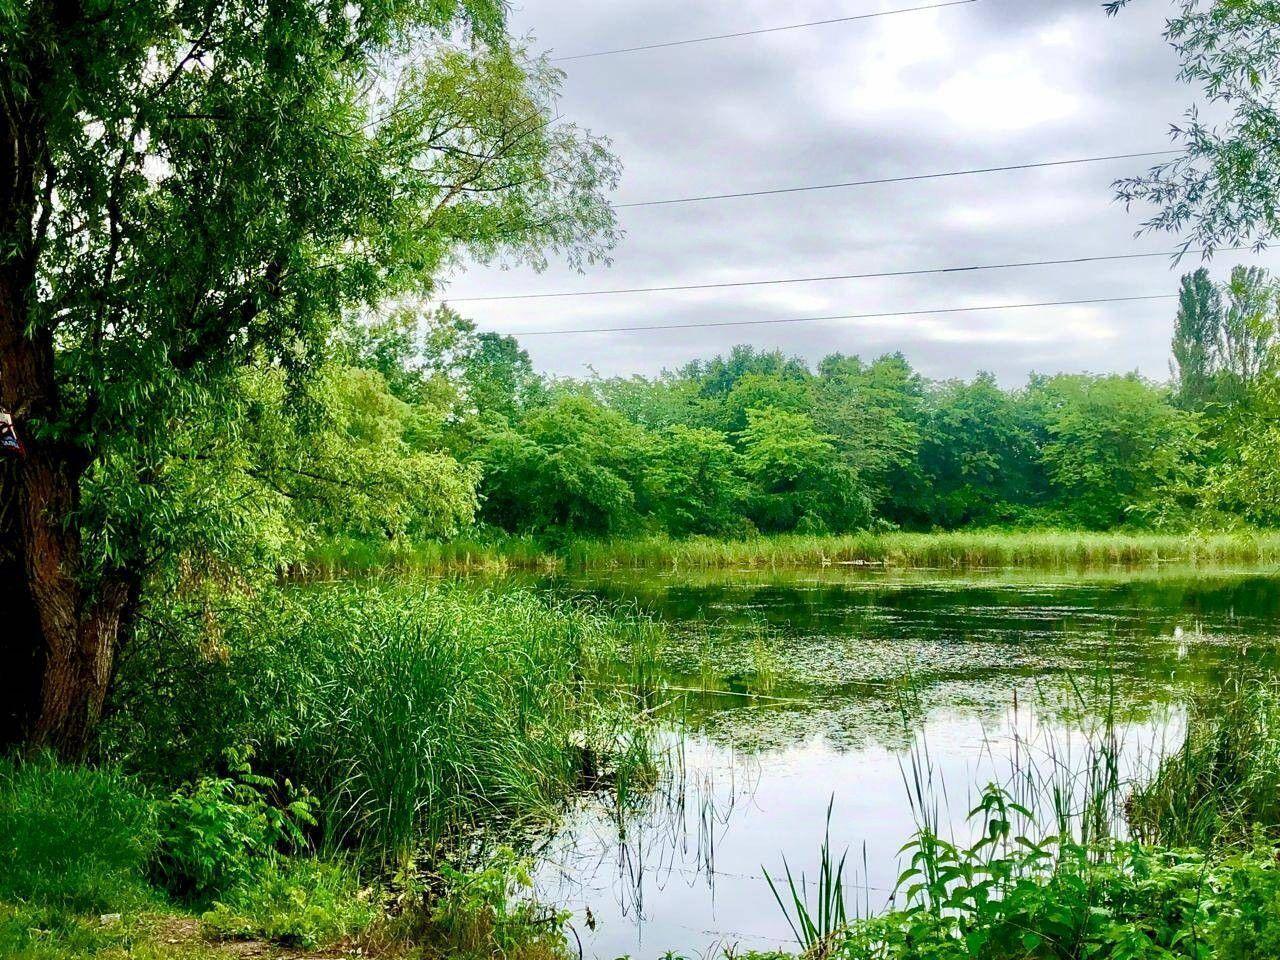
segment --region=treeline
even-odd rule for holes
[[[260,406],[259,444],[267,440],[269,468],[287,503],[305,504],[312,520],[330,534],[389,537],[446,535],[472,524],[548,538],[662,532],[673,536],[797,532],[845,532],[869,528],[950,529],[974,525],[1176,528],[1274,523],[1280,511],[1274,453],[1280,438],[1276,366],[1280,286],[1262,269],[1238,268],[1219,286],[1202,269],[1184,277],[1174,326],[1170,383],[1154,383],[1135,374],[1034,374],[1021,387],[1004,388],[988,373],[969,380],[929,381],[899,353],[866,360],[837,352],[811,367],[798,358],[745,346],[655,377],[551,379],[539,375],[514,338],[484,333],[445,307],[422,322],[409,312],[346,329],[330,374],[305,398],[320,411],[321,432],[303,431],[282,457],[283,431],[269,421],[282,396]],[[259,373],[249,391],[257,396],[284,390],[283,379]]]

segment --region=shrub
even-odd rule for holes
[[[302,828],[316,823],[312,814],[314,802],[305,794],[289,799],[287,782],[280,805],[273,802],[276,785],[270,778],[255,775],[244,760],[232,764],[232,775],[224,778],[207,777],[176,789],[161,809],[161,840],[156,869],[169,891],[200,900],[252,880],[279,852],[299,849],[305,845]]]

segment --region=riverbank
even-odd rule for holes
[[[856,566],[907,568],[969,568],[992,567],[1089,568],[1175,564],[1280,565],[1280,531],[1264,530],[1183,533],[1101,532],[1074,530],[982,530],[935,532],[864,532],[842,535],[780,535],[735,539],[703,538],[676,539],[661,535],[603,540],[578,540],[557,546],[522,537],[391,544],[358,540],[331,541],[314,549],[299,576],[327,578],[388,572],[459,573],[497,573],[526,570],[693,569]]]
[[[88,763],[63,763],[41,754],[0,759],[0,957],[41,960],[89,957],[189,958],[357,955],[438,957],[568,958],[563,915],[528,899],[526,857],[510,849],[555,821],[571,796],[581,791],[648,782],[653,777],[645,726],[630,689],[614,680],[620,650],[642,653],[658,637],[651,621],[587,603],[559,603],[519,589],[490,590],[475,584],[386,583],[283,587],[156,599],[120,665],[116,693]]]

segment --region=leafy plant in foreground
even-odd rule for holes
[[[176,789],[162,808],[159,855],[156,870],[164,885],[173,892],[199,899],[247,882],[279,853],[302,850],[306,845],[303,829],[315,824],[314,800],[304,792],[273,803],[277,784],[270,778],[254,774],[246,759],[233,761],[231,775],[219,778],[207,777]],[[284,791],[292,789],[286,781]]]

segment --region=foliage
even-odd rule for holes
[[[1003,392],[990,374],[980,374],[972,383],[953,382],[942,385],[930,395],[919,457],[922,473],[928,480],[923,500],[925,515],[944,528],[1009,520],[1016,505],[1031,505],[1044,485],[1038,476],[1042,472],[1020,398]]]
[[[1085,844],[1063,834],[1034,838],[1034,817],[997,788],[989,788],[973,812],[975,842],[962,846],[923,829],[905,848],[911,864],[901,877],[893,909],[880,916],[857,921],[833,940],[825,955],[861,960],[1051,958],[1055,960],[1230,957],[1261,960],[1274,950],[1280,930],[1280,874],[1273,849],[1262,846],[1227,857],[1146,848],[1135,843],[1101,839]]]
[[[653,435],[653,451],[648,458],[646,478],[653,504],[654,517],[663,528],[678,536],[726,533],[741,525],[741,504],[747,490],[738,472],[738,459],[733,448],[723,434],[706,427],[690,427],[674,424]]]
[[[481,866],[466,868],[441,863],[439,875],[430,880],[438,888],[436,897],[426,898],[422,879],[408,878],[397,899],[396,909],[379,932],[380,939],[392,945],[415,944],[424,946],[422,956],[473,958],[500,957],[515,960],[567,960],[569,953],[566,932],[568,913],[540,906],[532,896],[533,887],[528,863],[509,848],[494,849]]]
[[[1143,229],[1180,234],[1185,251],[1197,246],[1210,251],[1237,246],[1264,245],[1275,238],[1280,223],[1273,200],[1280,188],[1280,163],[1273,134],[1280,122],[1276,109],[1276,91],[1280,76],[1280,37],[1275,29],[1276,14],[1273,0],[1175,0],[1176,14],[1167,20],[1165,36],[1179,58],[1179,80],[1194,86],[1209,104],[1214,120],[1203,118],[1194,106],[1187,111],[1183,123],[1174,126],[1171,133],[1182,154],[1154,167],[1143,175],[1115,182],[1116,194],[1128,204],[1150,204],[1158,209]],[[1129,0],[1110,0],[1105,7],[1116,14]]]
[[[1121,524],[1132,507],[1151,504],[1166,492],[1180,488],[1196,428],[1186,415],[1162,400],[1161,391],[1134,376],[1119,377],[1057,376],[1034,386],[1035,400],[1044,411],[1044,428],[1047,438],[1042,451],[1048,478],[1064,499],[1063,512],[1086,528],[1103,529]]]
[[[305,794],[289,797],[290,786],[286,781],[282,793],[273,779],[254,774],[247,761],[233,756],[228,777],[204,777],[176,789],[160,809],[160,842],[155,869],[167,890],[201,901],[249,881],[280,853],[296,852],[306,848],[303,830],[315,824],[313,800]]]
[[[560,392],[547,405],[533,409],[516,428],[503,424],[488,431],[476,456],[484,471],[483,514],[490,521],[519,532],[611,533],[631,527],[636,522],[644,441],[642,432],[620,415],[579,392]]]
[[[761,530],[773,532],[795,529],[820,530],[847,530],[865,524],[869,513],[869,504],[853,470],[838,461],[830,438],[821,434],[810,416],[775,408],[762,408],[747,411],[747,425],[740,437],[744,470],[753,487],[748,510],[751,518]]]

